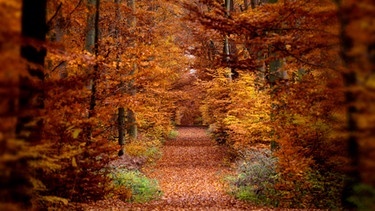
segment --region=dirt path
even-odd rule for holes
[[[176,140],[168,141],[163,148],[163,157],[157,164],[154,170],[148,173],[149,176],[157,179],[164,194],[162,200],[150,203],[147,208],[158,210],[250,210],[255,210],[255,208],[238,201],[226,194],[227,188],[222,180],[224,175],[230,171],[225,163],[225,150],[221,147],[217,146],[214,141],[209,139],[204,128],[194,127],[182,127],[178,129],[179,134]]]
[[[108,210],[266,210],[254,207],[234,199],[226,194],[227,188],[222,180],[224,175],[229,174],[229,169],[225,162],[225,149],[216,145],[214,141],[210,140],[206,134],[204,128],[194,127],[182,127],[178,129],[179,134],[176,140],[168,141],[163,148],[163,158],[151,169],[146,169],[148,176],[158,180],[160,187],[164,194],[162,199],[143,204],[131,204],[123,203],[123,206],[117,204],[116,208],[112,208]]]
[[[165,209],[175,210],[177,208],[189,210],[210,210],[214,209],[219,210],[235,210],[236,208],[240,210],[253,208],[232,198],[225,193],[227,189],[222,181],[224,175],[228,173],[228,168],[225,164],[225,151],[222,147],[216,146],[215,142],[210,140],[206,134],[205,129],[196,127],[184,127],[179,129],[179,134],[176,140],[168,141],[163,150],[164,156],[158,163],[155,171],[148,175],[157,179],[164,195],[160,204]]]

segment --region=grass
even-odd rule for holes
[[[121,200],[128,202],[145,202],[153,200],[160,198],[162,194],[159,188],[157,181],[152,179],[147,178],[144,174],[137,170],[118,169],[113,172],[110,175],[113,181],[115,191]]]

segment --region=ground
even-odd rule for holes
[[[227,194],[228,188],[223,178],[227,175],[233,173],[228,161],[228,153],[224,146],[218,145],[207,136],[205,128],[201,127],[180,127],[178,130],[179,134],[176,139],[167,141],[163,149],[163,157],[159,160],[155,166],[148,167],[143,170],[149,177],[157,179],[163,194],[162,199],[142,204],[126,203],[120,200],[111,199],[85,205],[84,210],[179,210],[269,210],[265,208],[262,208],[239,201]]]

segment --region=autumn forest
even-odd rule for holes
[[[280,209],[353,210],[375,210],[375,4],[369,0],[106,0],[0,0],[0,210],[259,210]]]

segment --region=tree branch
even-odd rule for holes
[[[53,16],[48,20],[47,24],[48,28],[50,28],[52,24],[52,22],[57,16],[57,15],[61,9],[62,7],[62,3],[60,3],[55,12]]]

